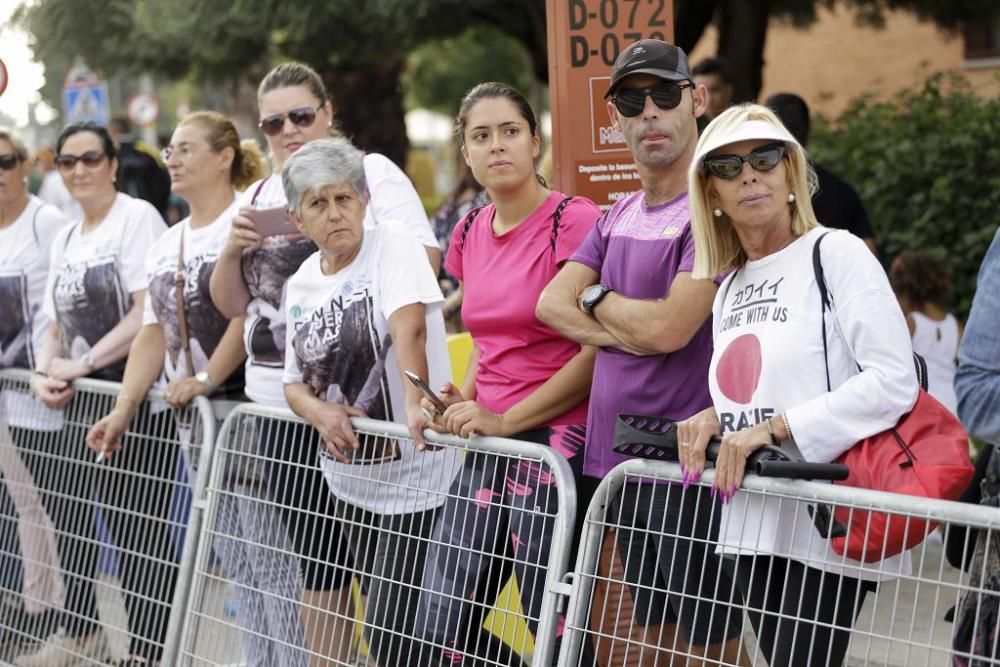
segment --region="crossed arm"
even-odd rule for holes
[[[688,272],[678,273],[663,299],[650,300],[629,298],[614,292],[608,294],[593,310],[593,315],[588,315],[579,307],[580,295],[588,287],[597,283],[599,276],[597,272],[581,263],[569,261],[543,291],[536,309],[538,318],[565,336],[582,344],[616,348],[637,355],[665,354],[684,348],[710,315],[717,287],[713,280],[693,280]]]

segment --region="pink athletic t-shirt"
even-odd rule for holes
[[[502,413],[535,391],[579,352],[580,346],[539,321],[534,313],[542,291],[595,225],[601,213],[594,203],[583,197],[574,197],[561,212],[554,252],[552,246],[553,215],[565,195],[553,192],[521,225],[499,237],[491,229],[496,207],[491,204],[483,208],[473,221],[463,245],[464,220],[456,225],[445,263],[446,270],[463,282],[463,320],[480,351],[479,368],[476,380],[477,401],[492,412]],[[552,421],[548,425],[585,424],[587,420],[587,399]]]

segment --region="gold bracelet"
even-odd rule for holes
[[[787,441],[795,440],[791,430],[789,421],[786,414],[782,413],[781,417],[787,434]]]
[[[766,428],[771,440],[771,444],[777,445],[779,442],[775,435],[770,417],[765,420]]]

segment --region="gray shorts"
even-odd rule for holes
[[[685,491],[680,484],[646,481],[627,483],[609,508],[608,523],[620,526],[616,531],[616,539],[625,574],[634,602],[634,622],[641,627],[679,622],[690,645],[716,644],[740,635],[742,627],[742,598],[734,583],[732,562],[715,554],[719,525],[720,508],[707,487],[693,486]]]

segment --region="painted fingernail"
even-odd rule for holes
[[[685,486],[688,484],[689,480],[689,476],[686,470],[682,467],[682,481]]]
[[[695,483],[699,482],[701,478],[702,474],[702,470],[700,469],[693,474],[692,478],[692,482]]]
[[[738,489],[738,485],[736,484],[734,484],[730,492],[730,497],[734,496],[736,492]]]
[[[711,494],[714,500],[717,498],[718,489],[714,484],[711,488]]]

